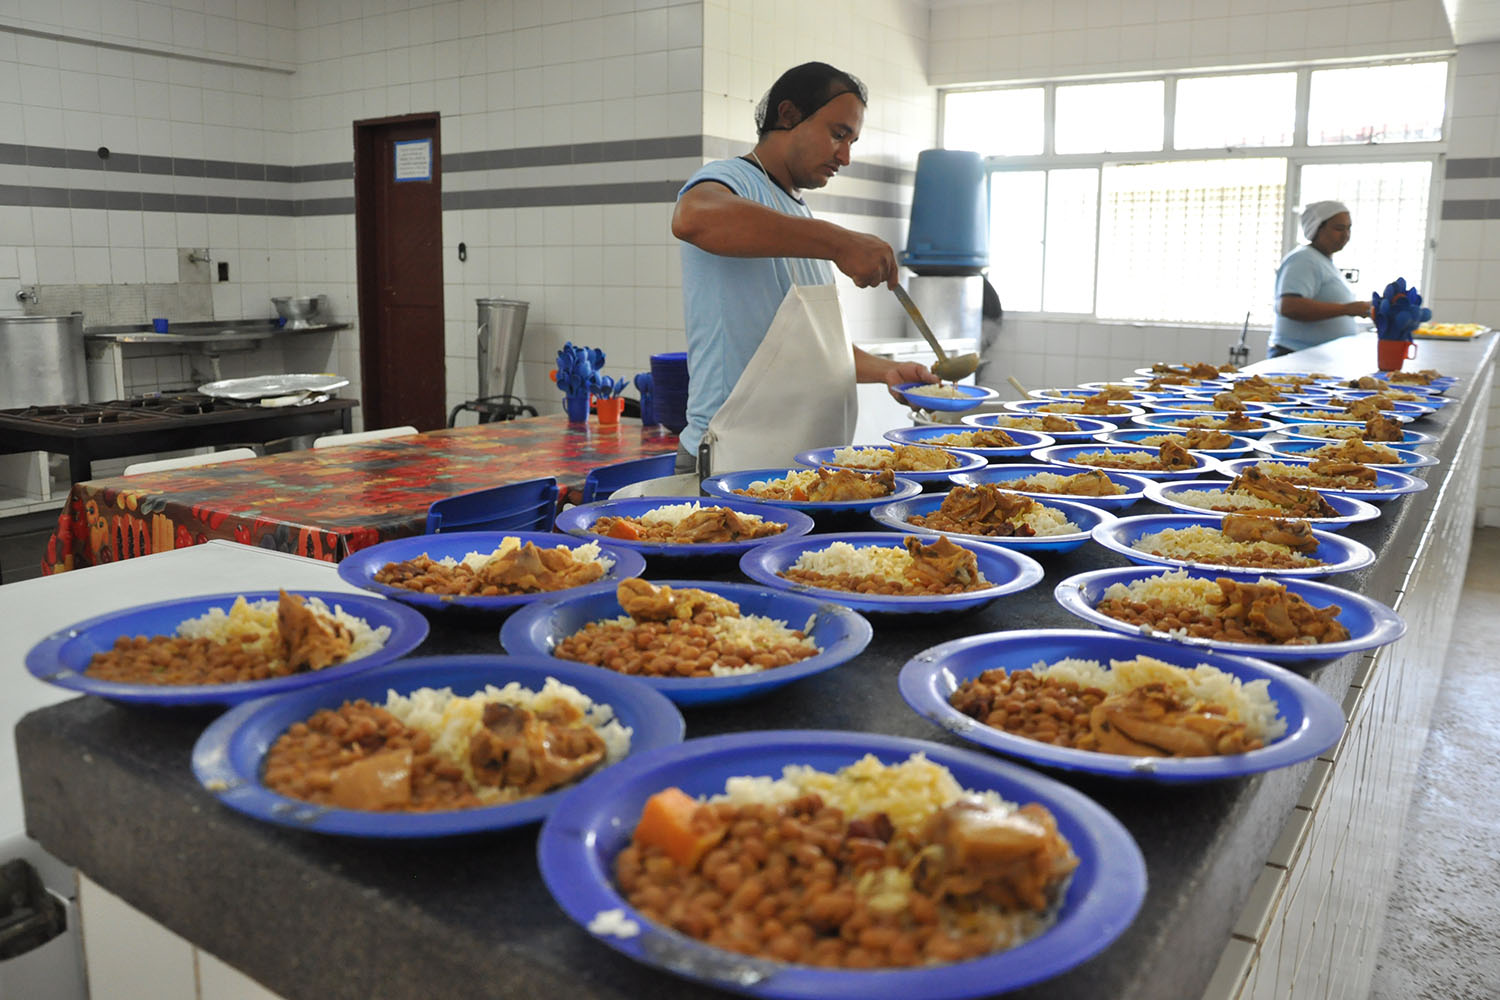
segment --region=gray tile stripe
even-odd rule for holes
[[[1445,221],[1482,220],[1491,219],[1500,220],[1500,198],[1494,199],[1451,199],[1442,201],[1440,218]]]
[[[252,62],[200,55],[120,43],[97,38],[82,38],[59,33],[8,25],[4,28],[8,33],[45,39],[58,42],[153,56],[171,60],[180,60],[218,66],[253,70],[291,76],[295,71],[291,68],[285,68]]]
[[[1500,157],[1490,158],[1450,158],[1445,163],[1445,177],[1451,179],[1468,179],[1492,177],[1500,177]]]

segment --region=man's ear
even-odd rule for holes
[[[802,121],[802,113],[790,99],[781,101],[777,108],[778,118],[778,123],[782,128],[789,129],[794,127]]]

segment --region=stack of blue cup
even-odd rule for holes
[[[671,432],[678,433],[687,425],[686,412],[689,380],[686,352],[669,352],[652,355],[650,360],[655,411],[656,419]]]

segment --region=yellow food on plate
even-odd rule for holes
[[[1426,323],[1416,328],[1416,333],[1428,336],[1461,339],[1467,339],[1477,336],[1488,328],[1481,324],[1473,323]]]

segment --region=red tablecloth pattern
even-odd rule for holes
[[[677,438],[662,427],[643,428],[638,421],[623,418],[619,425],[569,424],[561,414],[443,430],[349,446],[303,451],[215,465],[74,484],[42,563],[47,574],[203,543],[215,537],[335,562],[352,552],[384,540],[423,532],[428,505],[439,498],[538,477],[555,476],[565,498],[576,501],[587,473],[598,466],[676,451]]]

